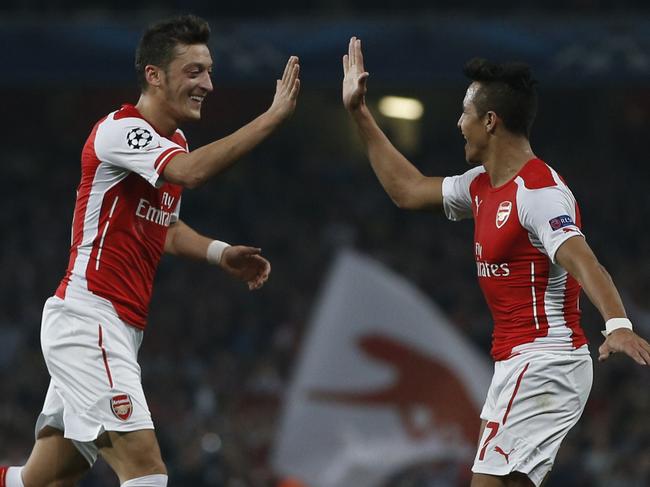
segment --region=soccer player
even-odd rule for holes
[[[178,217],[182,189],[196,187],[224,170],[270,135],[294,111],[300,86],[298,58],[290,56],[269,110],[232,134],[190,152],[179,123],[200,119],[202,103],[213,88],[211,78],[213,64],[207,44],[210,32],[208,24],[196,16],[182,16],[153,25],[144,33],[136,53],[136,68],[142,93],[136,105],[125,105],[98,121],[82,149],[81,176],[74,215],[69,266],[54,296],[48,299],[44,307],[41,334],[42,349],[51,380],[37,425],[35,445],[25,467],[0,467],[0,487],[74,486],[100,454],[116,473],[123,487],[158,487],[167,485],[167,475],[141,383],[137,354],[146,324],[153,280],[162,252],[207,261],[247,284],[250,290],[260,288],[269,277],[270,265],[257,248],[231,245],[198,234]]]
[[[608,273],[597,260],[582,234],[579,209],[570,190],[556,171],[534,155],[528,137],[536,113],[537,96],[528,66],[517,64],[498,64],[476,59],[466,64],[465,73],[471,81],[466,93],[458,126],[465,139],[465,158],[474,167],[458,177],[426,177],[394,147],[375,122],[365,102],[369,72],[365,71],[360,40],[353,37],[343,61],[343,103],[355,122],[373,168],[384,189],[400,209],[430,209],[442,207],[449,220],[475,218],[474,249],[478,279],[494,320],[492,355],[495,361],[495,372],[481,413],[482,427],[473,468],[472,487],[541,486],[551,469],[561,442],[582,414],[592,383],[592,363],[580,323],[579,294],[582,287],[605,319],[605,340],[599,350],[599,360],[605,360],[611,353],[623,352],[641,365],[650,365],[650,344],[633,332],[618,293]]]

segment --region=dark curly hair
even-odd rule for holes
[[[530,137],[531,128],[537,113],[537,92],[535,88],[537,82],[533,77],[529,66],[522,63],[508,63],[500,64],[479,58],[474,58],[465,64],[463,72],[471,80],[480,84],[473,101],[478,113],[482,117],[489,111],[494,111],[503,121],[506,128],[513,133]]]
[[[174,57],[174,49],[179,44],[189,45],[200,44],[207,44],[210,36],[210,29],[207,21],[193,15],[184,15],[168,19],[149,26],[143,35],[136,50],[135,61],[135,67],[139,85],[143,91],[147,89],[147,83],[144,70],[147,65],[155,65],[166,70]]]

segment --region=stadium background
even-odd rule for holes
[[[464,171],[462,140],[455,126],[466,84],[460,72],[463,62],[473,56],[530,61],[540,81],[540,110],[531,141],[537,153],[564,175],[581,205],[587,239],[620,288],[637,326],[649,336],[650,251],[647,145],[650,122],[650,29],[645,2],[581,0],[566,2],[491,2],[488,10],[482,2],[413,2],[396,11],[385,1],[291,2],[285,6],[158,2],[42,2],[4,2],[0,10],[4,149],[2,157],[3,193],[0,302],[0,463],[22,463],[32,444],[33,425],[49,382],[37,342],[42,304],[54,290],[65,268],[81,147],[94,121],[125,102],[134,102],[138,95],[131,66],[139,32],[151,21],[180,11],[199,13],[212,21],[215,92],[208,99],[202,122],[184,127],[192,148],[229,133],[267,108],[276,78],[289,54],[301,56],[303,88],[295,116],[273,137],[224,176],[184,195],[182,217],[200,230],[228,241],[260,245],[273,264],[273,276],[262,292],[250,293],[203,264],[164,259],[157,278],[149,328],[140,357],[146,390],[173,485],[251,487],[275,485],[268,458],[283,399],[320,282],[338,248],[351,246],[376,258],[410,279],[441,305],[461,330],[486,352],[489,347],[490,319],[476,283],[471,244],[472,224],[450,224],[442,216],[396,210],[374,178],[340,102],[340,60],[351,34],[363,38],[370,77],[370,104],[386,93],[413,96],[422,100],[426,111],[419,122],[401,122],[379,117],[383,127],[426,175],[453,174]],[[617,357],[605,365],[595,364],[595,383],[586,413],[561,450],[550,486],[650,486],[650,374]],[[463,485],[462,480],[445,480],[433,469],[417,481],[395,478],[389,487]],[[584,325],[596,349],[602,322],[592,306],[583,298]],[[81,484],[86,487],[117,485],[113,476],[101,462]]]

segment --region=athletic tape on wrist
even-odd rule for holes
[[[632,324],[630,320],[626,318],[612,318],[606,321],[606,329],[601,332],[606,337],[614,331],[621,328],[625,328],[631,330],[633,330]]]
[[[230,247],[230,244],[222,241],[217,240],[213,240],[209,245],[207,251],[207,261],[212,264],[218,265],[220,264],[223,253],[226,248]]]

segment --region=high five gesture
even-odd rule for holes
[[[286,65],[282,78],[276,81],[276,90],[273,101],[268,111],[271,114],[277,116],[280,122],[291,116],[295,110],[298,94],[300,90],[299,67],[300,69],[298,56],[291,56]]]
[[[343,56],[343,66],[344,76],[342,92],[343,102],[346,109],[350,111],[357,110],[360,106],[365,105],[365,96],[367,89],[367,81],[369,74],[364,68],[363,56],[361,48],[361,41],[353,36],[350,40],[347,54]]]

